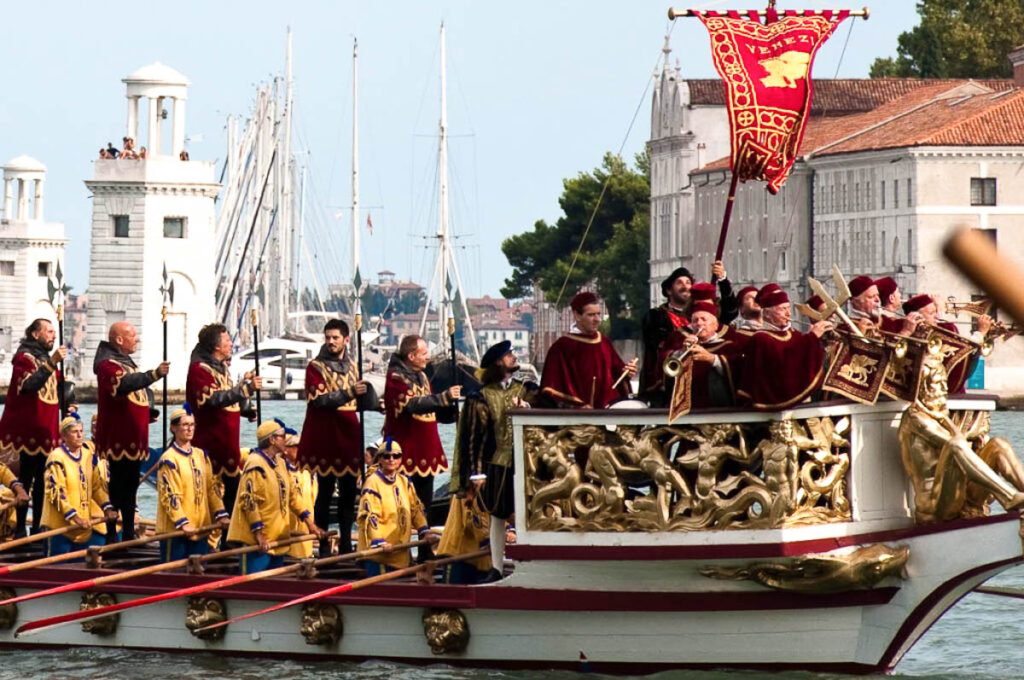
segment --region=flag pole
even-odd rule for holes
[[[253,336],[254,358],[254,372],[256,378],[260,377],[260,363],[259,342],[258,313],[254,306],[250,311],[250,317]],[[257,417],[257,423],[262,423],[261,395],[260,390],[255,390]]]

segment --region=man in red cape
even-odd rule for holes
[[[912,325],[911,332],[929,326],[941,328],[954,334],[961,335],[955,323],[940,320],[937,303],[930,295],[920,294],[908,299],[902,306],[908,321]],[[949,394],[965,393],[967,380],[977,364],[977,352],[968,357],[952,366],[947,366],[948,377],[947,390]],[[970,340],[980,345],[993,325],[993,319],[987,315],[982,315],[977,318],[978,330],[973,333]]]
[[[805,400],[821,385],[824,375],[824,352],[820,337],[833,326],[829,321],[819,321],[812,325],[806,334],[792,329],[790,322],[791,308],[788,296],[777,284],[771,283],[760,289],[756,300],[763,311],[764,328],[754,333],[746,347],[736,397],[757,410],[774,410],[787,408]]]
[[[430,360],[430,353],[426,341],[418,335],[407,335],[402,338],[397,352],[390,359],[385,386],[385,420],[383,434],[398,443],[403,453],[403,471],[408,476],[426,512],[429,513],[433,498],[435,475],[448,469],[448,462],[438,434],[437,422],[454,423],[458,413],[457,399],[461,396],[461,386],[453,385],[442,393],[432,394],[430,382],[424,371]],[[421,546],[418,552],[421,560],[425,559],[432,553],[427,546]]]
[[[186,400],[192,407],[196,423],[196,431],[193,443],[204,450],[210,458],[214,473],[220,476],[224,489],[224,505],[227,512],[233,512],[241,472],[240,435],[241,406],[262,387],[262,379],[249,372],[238,385],[234,385],[227,365],[232,353],[231,336],[223,324],[209,324],[200,330],[197,344],[192,351],[186,385]]]
[[[307,365],[305,376],[306,414],[298,450],[299,465],[317,474],[317,495],[314,505],[314,520],[321,529],[328,530],[330,521],[330,504],[337,486],[338,492],[337,516],[339,528],[339,553],[352,552],[351,531],[356,515],[357,482],[363,467],[363,438],[357,412],[357,402],[365,409],[376,410],[377,395],[366,381],[359,381],[357,365],[349,350],[350,334],[348,325],[340,319],[330,319],[324,326],[324,343],[317,357]],[[320,555],[327,556],[327,543],[322,541]]]
[[[4,463],[10,463],[16,453],[19,459],[19,480],[27,492],[31,492],[34,511],[33,530],[38,530],[42,514],[44,495],[44,475],[46,458],[60,443],[58,428],[60,417],[58,393],[60,378],[59,364],[67,355],[64,347],[54,348],[56,332],[52,323],[45,319],[36,319],[27,328],[12,361],[12,372],[2,417],[0,417],[0,443],[5,455]],[[23,504],[17,508],[16,536],[24,536],[28,506]]]
[[[575,330],[561,337],[552,344],[546,356],[541,383],[543,397],[562,408],[605,408],[616,401],[626,398],[629,393],[629,379],[637,373],[636,360],[626,364],[619,356],[609,340],[597,330],[603,316],[599,299],[593,292],[585,291],[577,294],[570,303],[575,322]],[[618,386],[612,387],[624,372],[628,373],[628,377],[620,381]]]
[[[897,282],[891,277],[886,276],[875,280],[875,284],[878,290],[880,300],[881,330],[887,333],[902,333],[906,324],[905,317],[901,310],[902,302],[901,294]]]
[[[141,463],[149,458],[149,425],[151,421],[151,403],[149,386],[168,374],[169,364],[163,361],[153,370],[140,372],[130,355],[135,351],[138,339],[135,327],[128,321],[119,321],[110,326],[108,340],[99,342],[93,366],[97,381],[97,417],[95,443],[97,453],[108,460],[110,502],[121,517],[123,540],[133,540],[137,489],[139,484]]]

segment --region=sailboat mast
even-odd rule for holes
[[[438,281],[439,289],[438,302],[438,346],[444,348],[446,335],[447,319],[453,312],[450,291],[448,265],[450,255],[449,232],[448,177],[447,101],[446,84],[446,33],[443,21],[440,30],[440,105],[439,142],[439,211],[438,244],[439,272]]]
[[[353,44],[353,101],[352,118],[353,122],[352,133],[352,174],[351,237],[352,247],[351,262],[351,269],[354,282],[358,279],[360,240],[359,217],[359,160],[358,127],[358,42],[354,37]],[[357,288],[354,292],[355,297],[354,312],[359,314],[361,306],[359,296],[358,283],[354,283]]]
[[[286,78],[283,147],[279,167],[281,171],[281,202],[279,208],[281,219],[279,237],[281,260],[280,274],[282,279],[278,284],[278,328],[281,333],[287,330],[288,311],[292,308],[295,283],[291,280],[293,251],[296,237],[293,198],[291,142],[293,99],[292,46],[292,33],[289,26],[287,31],[285,67]]]

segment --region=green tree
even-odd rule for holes
[[[419,312],[426,300],[426,293],[422,290],[416,291],[407,291],[401,294],[396,302],[398,313],[405,314],[413,314]]]
[[[921,23],[898,37],[897,57],[877,58],[869,69],[871,77],[971,78],[1003,78],[1012,76],[1012,67],[1007,58],[1010,51],[1024,43],[1024,0],[920,0],[917,6]]]
[[[611,321],[609,334],[612,339],[636,337],[643,314],[647,310],[648,284],[650,175],[647,154],[637,155],[635,168],[630,168],[621,157],[607,152],[600,167],[565,180],[559,203],[563,213],[553,225],[539,219],[532,230],[506,239],[501,247],[513,270],[501,292],[507,299],[531,296],[533,283],[538,284],[549,301],[565,306],[580,287],[593,281],[608,309]],[[597,211],[575,266],[570,270],[570,265],[596,205]],[[558,295],[567,276],[569,280],[559,301]],[[606,181],[607,188],[601,197]]]

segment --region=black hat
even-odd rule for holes
[[[661,289],[664,297],[668,297],[668,291],[677,278],[684,276],[688,277],[693,283],[694,279],[689,270],[684,267],[678,267],[666,278],[661,282]]]
[[[480,367],[486,369],[495,364],[502,358],[511,351],[512,342],[508,340],[504,340],[491,346],[485,353],[481,360]]]

